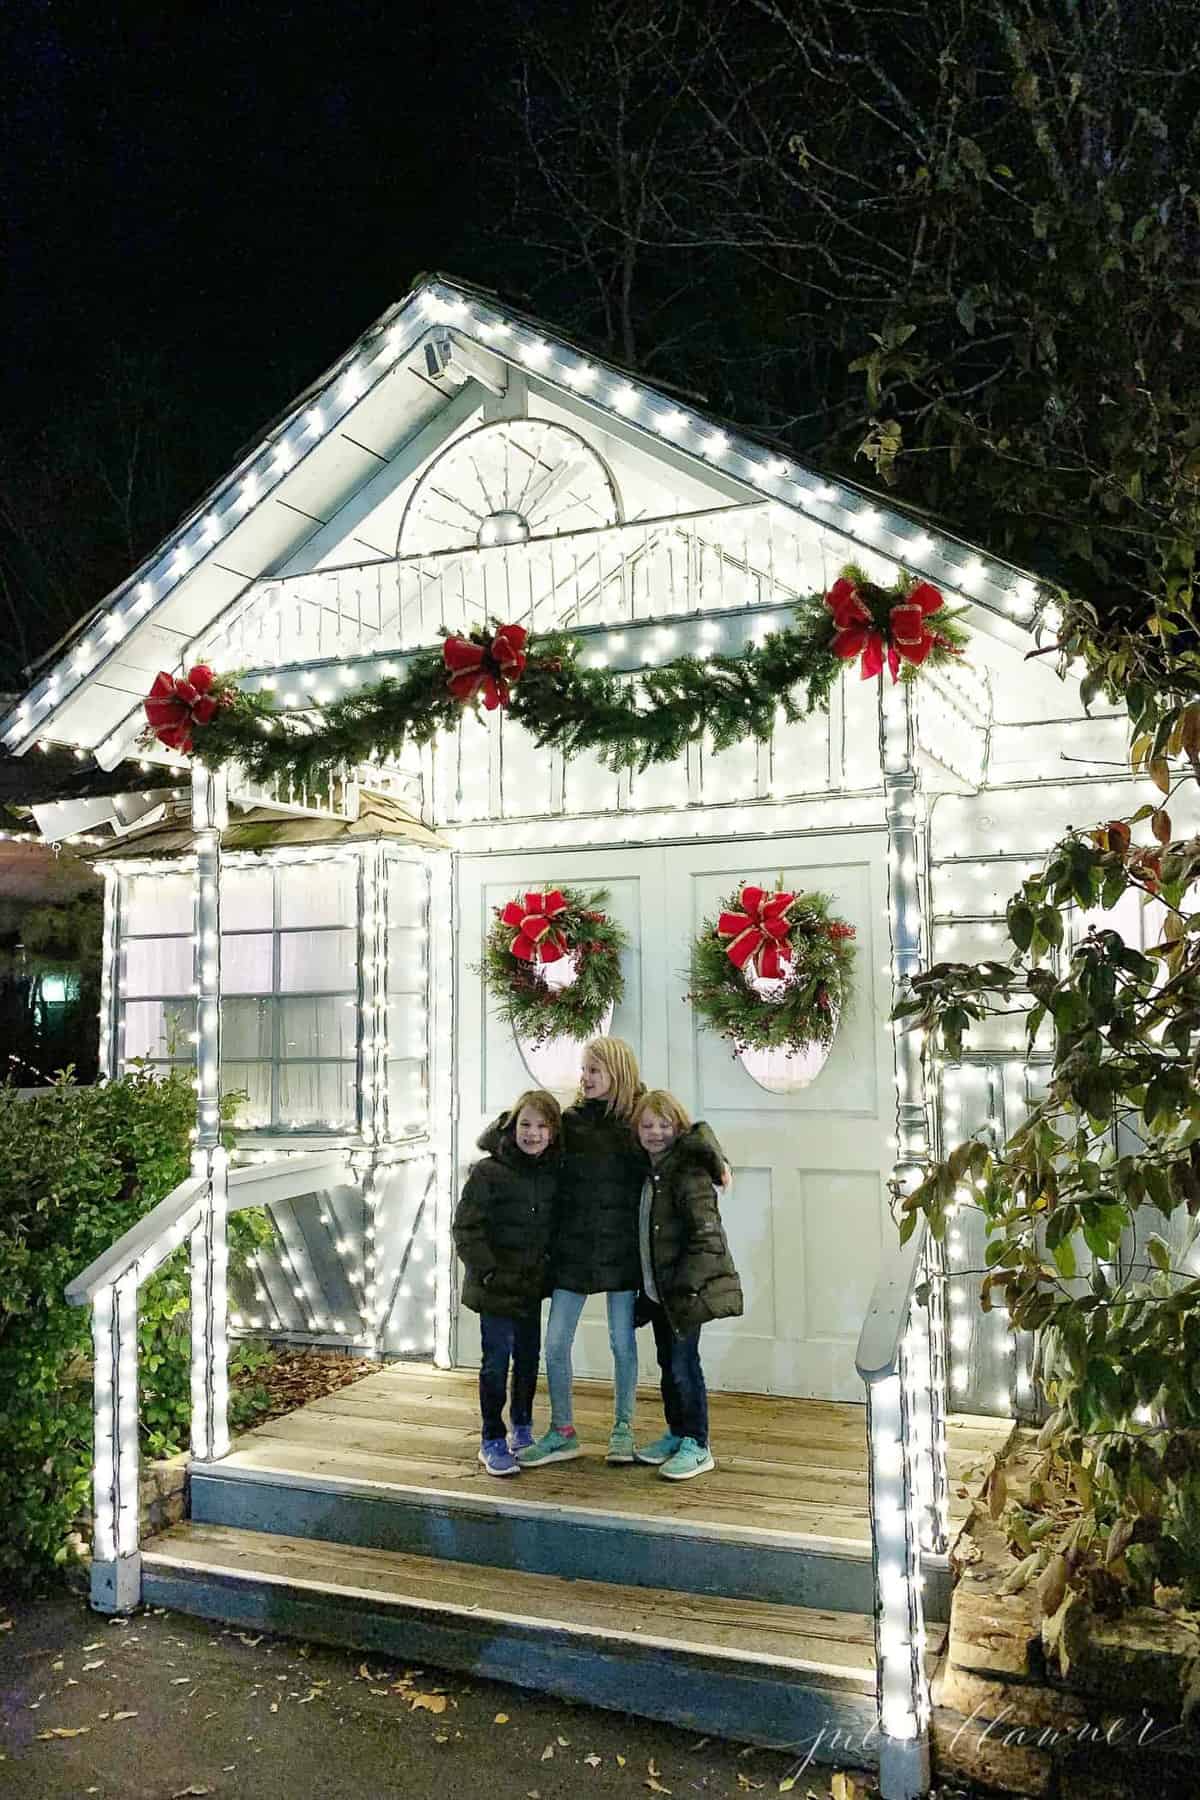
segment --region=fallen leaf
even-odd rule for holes
[[[68,1728],[57,1727],[49,1729],[37,1734],[40,1741],[55,1739],[71,1739],[86,1734],[90,1731],[90,1727]]]
[[[743,1791],[760,1790],[766,1785],[763,1781],[754,1781],[743,1772],[738,1772],[737,1779],[739,1789]]]
[[[99,1720],[104,1721],[108,1721],[111,1716],[110,1711],[106,1710],[97,1715]]]
[[[853,1776],[843,1771],[836,1771],[831,1779],[830,1788],[833,1800],[858,1800],[863,1791],[859,1784]]]
[[[371,1694],[379,1696],[387,1696],[391,1690],[386,1688],[372,1687],[368,1690]]]
[[[526,1796],[526,1800],[541,1800],[540,1794],[539,1790],[528,1790]]]
[[[547,1744],[542,1752],[540,1760],[545,1761],[553,1759],[554,1755],[554,1748],[553,1744]]]
[[[105,1667],[104,1659],[96,1659],[86,1663],[82,1666],[83,1672],[90,1672]]]
[[[135,1711],[118,1711],[113,1716],[113,1722],[119,1722],[137,1717],[138,1713]]]
[[[446,1709],[448,1703],[445,1695],[434,1693],[418,1693],[410,1694],[409,1699],[413,1710],[426,1710],[436,1715],[443,1713]]]
[[[449,1741],[449,1734],[444,1732],[436,1733],[434,1742],[444,1743]]]
[[[794,1774],[790,1776],[786,1776],[779,1781],[777,1791],[782,1793],[791,1791],[795,1786],[797,1778]]]
[[[699,1739],[689,1747],[693,1751],[697,1751],[706,1747],[710,1740],[707,1736]]]
[[[53,1672],[61,1672],[64,1667],[64,1660],[61,1657],[52,1663],[51,1667]]]
[[[645,1788],[659,1794],[670,1795],[672,1791],[661,1784],[655,1779],[651,1778],[647,1778],[644,1783]]]
[[[14,1628],[14,1619],[0,1620],[0,1631],[8,1631]]]
[[[626,1767],[626,1758],[622,1755],[618,1753],[616,1756],[616,1761],[619,1767]]]
[[[509,1717],[506,1713],[500,1712],[495,1715],[494,1719],[494,1723],[498,1725],[502,1725],[509,1722]]]
[[[177,1791],[172,1795],[171,1800],[187,1800],[187,1797],[195,1796],[199,1797],[211,1794],[212,1789],[205,1785],[190,1785],[185,1788]]]
[[[252,1648],[257,1647],[262,1641],[262,1634],[252,1637],[245,1633],[238,1633],[239,1640],[245,1645]]]
[[[653,1758],[648,1761],[647,1768],[647,1773],[652,1777],[657,1778],[661,1772],[657,1766]]]
[[[171,1685],[186,1685],[190,1682],[192,1677],[182,1677],[172,1678]]]
[[[279,1710],[278,1702],[272,1700],[269,1709],[272,1714],[277,1714]]]
[[[570,1746],[570,1740],[568,1740],[560,1734],[557,1738],[558,1745],[565,1748]]]
[[[82,1646],[82,1650],[85,1654],[96,1650],[102,1647],[102,1640],[98,1640]]]
[[[583,1759],[586,1764],[594,1768],[601,1766],[602,1758],[593,1752]]]

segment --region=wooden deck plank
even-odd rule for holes
[[[650,1518],[657,1523],[673,1522],[701,1535],[708,1524],[749,1537],[758,1532],[815,1538],[856,1552],[865,1548],[869,1537],[865,1512],[800,1503],[766,1506],[743,1502],[723,1503],[710,1475],[695,1483],[671,1484],[657,1480],[652,1470],[644,1470],[645,1480],[623,1484],[612,1479],[627,1471],[611,1471],[598,1464],[594,1483],[581,1480],[581,1464],[556,1465],[532,1476],[501,1482],[488,1477],[480,1468],[449,1470],[442,1466],[359,1452],[352,1456],[315,1445],[265,1437],[253,1445],[243,1445],[221,1461],[221,1472],[278,1470],[293,1475],[311,1474],[333,1482],[359,1482],[435,1495],[462,1495],[500,1512],[509,1502],[545,1507],[567,1517],[580,1512],[601,1513],[620,1519]]]
[[[868,1615],[810,1610],[767,1602],[694,1595],[653,1588],[616,1588],[611,1584],[493,1569],[481,1589],[479,1567],[410,1555],[204,1525],[181,1525],[148,1542],[144,1554],[155,1561],[346,1589],[421,1605],[466,1610],[480,1618],[532,1621],[619,1640],[657,1643],[802,1669],[874,1679],[873,1624]]]

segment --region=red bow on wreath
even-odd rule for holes
[[[511,685],[521,676],[526,664],[525,645],[528,634],[526,628],[515,624],[501,627],[490,640],[481,644],[471,639],[453,635],[446,638],[443,647],[444,664],[449,674],[448,686],[452,695],[465,704],[481,694],[486,710],[509,706]]]
[[[795,898],[795,894],[783,892],[768,893],[759,887],[747,885],[740,893],[742,913],[722,912],[717,924],[717,935],[731,940],[726,947],[727,955],[737,968],[742,969],[752,962],[756,972],[763,979],[779,979],[792,959],[789,937],[791,928],[788,917]]]
[[[191,667],[186,677],[174,677],[164,671],[159,673],[144,703],[147,719],[157,738],[166,746],[187,755],[192,749],[194,728],[209,724],[219,707],[229,704],[229,693],[222,691],[213,692],[217,680],[211,667],[202,664]]]
[[[890,608],[886,638],[873,621],[873,617],[852,579],[841,577],[824,597],[836,630],[832,646],[835,656],[848,661],[861,655],[861,674],[865,680],[881,674],[885,656],[893,682],[898,679],[902,658],[920,666],[936,644],[952,648],[940,634],[928,630],[924,621],[943,607],[943,595],[929,582],[921,582]]]
[[[512,954],[523,961],[547,963],[559,960],[567,951],[566,941],[561,932],[554,928],[552,921],[567,909],[567,902],[557,889],[548,893],[529,892],[525,896],[523,905],[517,901],[508,902],[499,916],[504,923],[517,928],[517,933],[510,947]]]

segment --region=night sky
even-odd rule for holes
[[[417,0],[381,5],[195,5],[142,9],[18,0],[3,29],[6,67],[2,179],[9,240],[3,314],[9,444],[48,411],[70,406],[112,343],[162,351],[205,440],[219,446],[215,478],[247,437],[332,359],[424,269],[446,268],[466,278],[485,279],[499,267],[488,175],[504,146],[496,96],[514,61],[502,11],[473,4],[451,8]]]

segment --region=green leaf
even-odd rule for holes
[[[1152,1234],[1146,1239],[1145,1248],[1151,1260],[1159,1270],[1164,1272],[1169,1271],[1171,1264],[1171,1254],[1168,1246],[1163,1239],[1156,1234]]]

